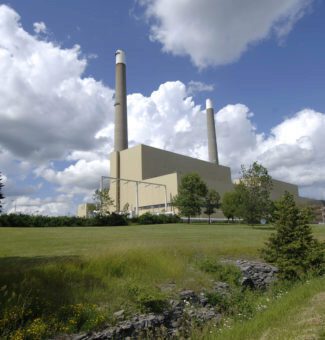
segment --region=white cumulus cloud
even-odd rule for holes
[[[47,31],[47,28],[45,23],[43,22],[37,22],[33,23],[34,32],[37,34],[44,33],[48,32]]]
[[[50,42],[40,40],[29,34],[21,27],[18,14],[14,10],[4,5],[0,5],[0,72],[2,76],[2,84],[0,88],[0,142],[3,147],[21,159],[38,162],[65,157],[70,152],[76,150],[90,150],[99,145],[102,141],[93,137],[108,120],[109,116],[112,112],[112,99],[113,91],[103,85],[92,78],[83,78],[82,75],[88,62],[80,57],[80,46],[75,46],[70,49],[64,49]]]
[[[299,185],[303,195],[325,199],[325,152],[323,146],[325,142],[325,136],[323,132],[325,127],[325,114],[311,109],[304,109],[293,116],[285,119],[279,124],[271,129],[270,134],[258,134],[252,121],[253,115],[246,106],[239,104],[226,106],[216,114],[216,123],[221,163],[231,166],[234,176],[238,173],[240,164],[247,165],[256,160],[268,168],[273,177]]]
[[[44,215],[48,216],[67,215],[72,213],[71,208],[71,203],[72,199],[71,196],[65,195],[61,195],[53,199],[52,197],[48,197],[44,199],[36,198],[31,198],[28,196],[21,196],[11,201],[8,205],[6,209],[8,213],[20,213],[25,214]]]
[[[150,38],[161,43],[164,51],[181,56],[189,56],[194,64],[200,68],[225,64],[236,61],[251,45],[269,37],[273,34],[282,40],[291,30],[295,23],[305,14],[306,10],[313,0],[233,0],[189,0],[185,1],[165,0],[141,0],[140,4],[145,7],[146,16],[149,20],[151,28]]]
[[[94,185],[99,181],[93,177],[104,170],[102,164],[106,161],[105,175],[108,171],[107,155],[109,151],[106,146],[112,139],[113,135],[97,136],[98,132],[113,118],[113,95],[114,91],[92,78],[83,76],[88,61],[81,57],[80,47],[76,45],[67,49],[40,37],[31,35],[22,27],[19,15],[11,8],[5,5],[0,5],[0,70],[2,82],[0,89],[0,169],[8,179],[3,190],[8,202],[15,198],[37,195],[37,191],[42,189],[42,184],[38,181],[46,178],[43,172],[47,174],[49,178],[48,182],[56,186],[58,190],[67,193],[71,190],[75,193],[82,192],[91,187],[91,177]],[[34,24],[35,33],[44,33],[47,28],[44,22]],[[53,161],[67,162],[67,169],[59,170],[52,166]],[[72,178],[75,174],[75,183],[77,183],[78,174],[82,172],[81,165],[87,177],[75,186]],[[52,192],[52,200],[56,199],[57,193]],[[55,171],[55,175],[49,176],[49,170]]]
[[[212,92],[214,89],[214,85],[212,84],[207,84],[203,82],[199,81],[195,81],[191,80],[187,85],[187,94],[190,95],[195,94],[201,92]]]
[[[43,169],[37,169],[36,172],[38,176],[41,176],[49,182],[57,184],[59,186],[58,190],[64,192],[72,194],[88,194],[95,191],[99,187],[99,183],[101,176],[109,174],[108,159],[102,160],[99,159],[95,160],[88,161],[81,159],[74,164],[67,167],[63,170],[59,171],[51,167]]]

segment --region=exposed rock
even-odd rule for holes
[[[209,305],[206,291],[198,294],[191,290],[184,290],[178,293],[178,298],[169,301],[169,308],[161,314],[138,314],[127,320],[122,320],[126,317],[123,309],[114,313],[114,317],[117,322],[116,326],[109,326],[100,332],[85,333],[71,336],[67,335],[56,337],[56,340],[79,340],[132,339],[146,338],[151,339],[158,338],[173,339],[185,336],[186,337],[193,323],[202,324],[214,320],[217,324],[221,319],[221,314],[217,312],[215,308]],[[243,260],[233,261],[226,261],[228,263],[233,263],[239,268],[242,273],[241,283],[243,287],[255,289],[266,289],[276,278],[277,268],[268,264],[260,262]],[[214,282],[212,291],[224,295],[232,294],[229,284],[222,282]],[[173,291],[176,286],[173,282],[159,286],[162,291]]]
[[[196,299],[196,293],[195,295],[194,291],[190,290],[184,290],[179,293],[179,297],[183,300],[190,301]]]
[[[214,292],[218,293],[222,295],[228,294],[230,289],[229,284],[225,283],[226,282],[216,281],[218,282],[214,282],[213,288]]]
[[[246,288],[254,289],[255,287],[255,285],[252,279],[248,277],[246,277],[244,276],[241,280],[241,282],[240,282],[243,287]]]
[[[124,310],[120,310],[116,312],[113,314],[113,315],[115,319],[120,320],[124,318],[124,314],[125,312]]]
[[[211,320],[220,321],[221,315],[212,307],[207,305],[208,300],[203,292],[197,295],[191,290],[185,290],[179,293],[180,300],[170,300],[170,308],[162,314],[152,314],[154,313],[136,315],[131,319],[118,322],[115,326],[110,326],[100,332],[86,333],[68,337],[64,339],[77,340],[94,340],[117,339],[122,339],[155,338],[155,335],[161,335],[162,328],[166,330],[163,338],[174,338],[189,331],[192,323],[202,324]],[[113,313],[116,318],[124,316],[124,310]]]
[[[266,263],[254,261],[238,260],[233,263],[240,269],[243,275],[241,282],[241,284],[245,287],[260,289],[266,289],[271,283],[275,281],[278,270],[276,267]]]
[[[170,292],[172,291],[176,288],[176,284],[174,283],[163,283],[165,284],[161,284],[158,286],[162,292]]]
[[[203,293],[200,293],[198,296],[198,301],[200,305],[205,306],[208,304],[208,299],[205,294],[205,293],[201,292]]]

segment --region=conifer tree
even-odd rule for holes
[[[276,265],[279,269],[280,278],[291,280],[303,279],[307,274],[320,275],[325,272],[325,250],[324,243],[321,243],[313,237],[312,230],[308,223],[309,213],[304,209],[299,209],[296,205],[294,198],[290,193],[286,192],[282,199],[276,203],[276,208],[274,215],[276,233],[272,234],[267,242],[265,248],[261,251],[265,260]]]

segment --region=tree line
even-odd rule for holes
[[[272,189],[272,179],[265,167],[255,161],[249,168],[241,166],[241,176],[238,183],[234,184],[234,190],[230,192],[225,193],[220,204],[220,194],[214,190],[209,190],[205,182],[195,173],[190,173],[182,177],[178,193],[173,199],[172,203],[179,211],[181,216],[186,216],[190,222],[191,217],[197,216],[203,212],[208,215],[210,224],[212,214],[220,207],[227,220],[238,218],[250,224],[259,223],[261,220],[270,221],[274,209],[274,205],[270,198],[270,194]]]

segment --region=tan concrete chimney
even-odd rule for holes
[[[207,99],[206,102],[207,127],[208,141],[208,149],[209,161],[216,164],[219,164],[218,159],[217,145],[216,136],[215,126],[214,113],[213,104],[211,99]]]
[[[116,58],[116,71],[115,94],[115,125],[114,148],[115,151],[121,151],[128,148],[128,137],[127,114],[127,110],[126,87],[126,70],[125,53],[121,50],[117,50],[115,54]]]

